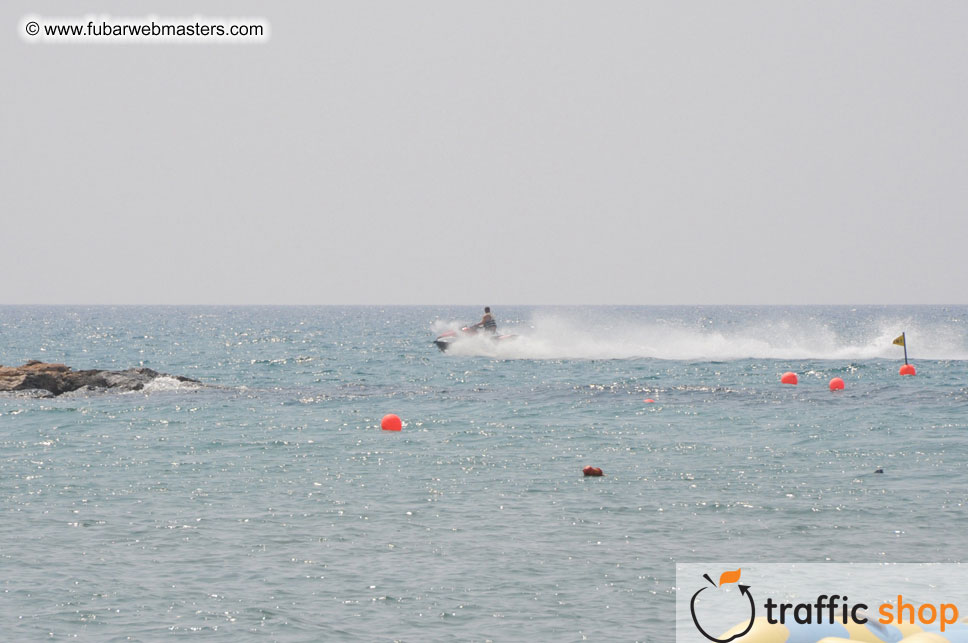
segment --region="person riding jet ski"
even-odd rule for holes
[[[481,321],[474,325],[473,328],[480,328],[487,332],[494,334],[497,334],[497,326],[496,321],[490,310],[490,306],[485,306],[484,310],[484,314]]]
[[[454,344],[463,341],[467,338],[476,335],[482,330],[488,337],[488,341],[502,342],[515,339],[519,336],[512,334],[498,334],[496,321],[489,307],[485,307],[483,316],[480,322],[463,327],[459,330],[449,330],[441,334],[434,340],[434,344],[442,351],[446,351]]]

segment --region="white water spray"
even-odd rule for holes
[[[834,360],[903,359],[902,349],[891,344],[894,338],[906,330],[911,359],[968,360],[968,325],[964,323],[926,323],[907,318],[884,318],[866,322],[862,327],[810,317],[775,320],[752,320],[742,323],[721,323],[707,317],[689,321],[685,319],[636,321],[625,318],[600,319],[595,324],[558,314],[538,314],[528,324],[504,325],[499,331],[518,335],[515,339],[498,341],[482,335],[463,337],[447,351],[452,355],[484,356],[502,359],[615,359],[648,358],[693,361],[725,361],[741,359],[829,359]],[[460,325],[440,323],[434,328],[437,333]]]

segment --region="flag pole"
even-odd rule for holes
[[[904,348],[904,355],[905,363],[907,366],[908,362],[908,358],[906,344],[906,333],[902,331],[902,340]]]

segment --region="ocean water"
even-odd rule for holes
[[[0,394],[0,639],[372,641],[482,641],[673,640],[675,563],[723,559],[789,562],[948,562],[968,560],[968,307],[747,307],[495,308],[502,330],[520,336],[497,346],[479,339],[442,354],[430,342],[440,330],[480,318],[477,307],[0,307],[0,363],[12,365],[36,358],[86,368],[146,367],[199,379],[199,386],[158,379],[145,391],[41,397]],[[904,351],[890,341],[905,330],[917,377],[898,377]],[[401,433],[380,431],[380,418],[396,412],[406,423]],[[779,375],[790,369],[800,374],[799,386],[780,386]],[[604,478],[584,478],[580,469],[589,464],[605,469]],[[826,382],[839,375],[847,390],[831,394]]]

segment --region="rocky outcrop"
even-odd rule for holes
[[[14,391],[37,390],[46,391],[55,396],[85,388],[90,390],[113,389],[123,391],[132,391],[141,390],[152,381],[160,377],[168,377],[183,382],[199,384],[197,380],[181,376],[174,376],[163,374],[148,368],[133,368],[121,371],[93,370],[74,371],[64,364],[45,363],[32,360],[19,367],[10,367],[0,366],[0,391]]]

